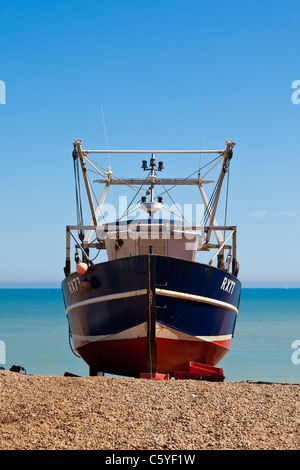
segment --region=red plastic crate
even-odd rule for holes
[[[169,374],[159,373],[140,373],[140,378],[148,379],[161,380],[170,380],[170,378]]]
[[[214,366],[192,362],[189,362],[189,371],[175,371],[174,376],[175,380],[184,380],[188,379],[199,380],[214,381],[223,382],[225,378],[224,374],[224,370],[222,368],[218,368]]]

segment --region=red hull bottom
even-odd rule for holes
[[[77,349],[77,352],[90,367],[90,375],[97,375],[98,372],[102,372],[124,376],[139,377],[141,373],[148,372],[146,353],[146,338],[131,339],[99,341],[91,342]],[[225,355],[229,351],[230,345],[230,340],[225,340],[216,342],[177,340],[161,338],[156,338],[157,352],[157,373],[166,373],[173,375],[175,371],[188,371],[190,361],[215,366]]]

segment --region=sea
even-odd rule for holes
[[[224,369],[225,382],[239,382],[244,381],[282,383],[300,382],[300,289],[292,288],[281,289],[253,288],[243,288],[242,292],[239,312],[231,345],[231,349],[218,365]],[[89,375],[89,369],[85,362],[74,354],[69,343],[68,324],[61,289],[30,289],[2,288],[0,292],[0,367],[9,370],[13,366],[21,367],[20,372],[32,375],[55,376],[62,376],[67,373],[84,377]]]

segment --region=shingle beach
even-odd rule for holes
[[[161,381],[112,377],[82,377],[34,376],[7,371],[0,371],[0,450],[233,450],[298,450],[300,446],[300,384],[266,384],[242,382],[230,382],[218,383],[191,380]]]

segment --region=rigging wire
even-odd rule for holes
[[[122,219],[125,215],[126,213],[128,216],[128,212],[131,205],[134,201],[137,196],[140,192],[143,187],[149,176],[151,171],[150,171],[136,193],[135,196],[134,196],[121,217],[118,219],[116,220],[118,221]],[[131,187],[130,184],[129,187]],[[130,188],[133,189],[135,188]]]
[[[94,171],[88,168],[88,171],[93,172],[93,173],[101,175],[104,178],[106,178],[105,174],[103,174],[98,168],[97,170],[96,166],[92,164],[94,163],[102,168],[103,169],[107,171],[105,167],[103,167],[96,162],[91,159],[91,158],[84,155],[85,160],[96,170]],[[93,163],[91,163],[92,161]]]
[[[115,175],[111,173],[110,172],[110,176],[113,178],[114,178],[138,193],[139,193],[139,190],[134,187],[134,185],[131,185]],[[97,165],[104,170],[107,171],[107,169],[91,158],[85,156],[86,161],[91,164],[91,162],[95,163],[95,165]],[[97,172],[105,179],[107,178],[99,171]],[[89,168],[88,171],[91,171]],[[141,192],[140,194],[142,194]],[[95,166],[94,167],[95,169]]]
[[[103,109],[101,105],[102,120],[103,122],[104,131],[106,143],[107,152],[108,150],[108,143],[106,129],[105,125]],[[108,159],[109,169],[108,167],[109,171],[111,168],[110,159],[109,152],[108,154]]]
[[[96,255],[95,255],[93,259],[91,259],[92,262],[96,261],[95,260],[99,255],[101,251],[101,247],[99,250],[98,248],[98,251]]]
[[[90,183],[90,187],[93,194],[95,200],[98,205],[98,201],[95,193],[94,190],[93,186]],[[103,213],[102,208],[100,208],[100,211],[103,218],[105,222],[106,224],[107,222]]]
[[[220,155],[219,155],[202,167],[203,168],[198,169],[191,174],[182,180],[185,181],[186,181],[197,173],[198,173],[209,165],[216,161],[216,160],[220,158]],[[157,197],[163,196],[167,191],[165,190],[164,192],[160,193]],[[168,190],[170,191],[177,186],[175,184]],[[202,178],[203,179],[214,167],[206,173]],[[222,157],[217,164],[223,159],[223,155]]]
[[[197,173],[213,163],[217,160],[219,159],[219,161],[201,178],[203,178],[211,171],[212,171],[215,166],[224,158],[223,155],[220,159],[220,155],[219,155],[213,159],[209,162],[205,164],[202,168],[198,169],[185,178],[184,179],[183,181],[186,181]],[[128,187],[133,190],[138,194],[144,195],[140,192],[146,180],[142,183],[142,185],[138,189],[132,185],[124,181],[120,178],[113,174],[110,176],[121,182]],[[85,154],[85,160],[90,163],[101,176],[105,178],[104,176],[91,162],[98,166],[102,169],[106,171],[108,170],[89,156],[88,158]],[[163,196],[167,192],[169,196],[169,191],[176,187],[176,184],[167,190],[164,186],[164,191],[160,193],[157,197]],[[133,202],[135,198],[133,198],[127,209],[127,212],[130,206]],[[123,215],[117,220],[119,220],[125,216],[126,210]],[[92,171],[89,168],[88,171]]]
[[[201,145],[201,151],[203,148],[203,144],[204,128],[205,115],[206,99],[206,95],[205,93],[204,102],[203,119],[202,128]],[[202,154],[200,153],[199,170],[199,175],[200,173],[202,157]]]
[[[179,213],[181,218],[186,221],[190,223],[192,223],[186,219],[185,218],[182,213],[178,206],[177,205],[167,189],[164,185],[159,177],[158,178],[165,191],[166,192],[177,209]],[[174,215],[176,215],[175,213]]]
[[[134,196],[121,217],[118,218],[117,221],[121,220],[126,214],[129,215],[133,210],[129,211],[129,210],[135,199],[138,194],[144,194],[140,192],[147,180],[149,175],[147,176],[139,188],[137,188],[133,185],[131,185],[115,175],[111,174],[111,178],[112,177],[121,182],[128,187],[136,192],[135,196]],[[202,179],[211,171],[215,168],[215,166],[224,158],[223,154],[222,156],[219,155],[213,159],[202,167],[198,169],[183,180],[186,181],[197,173],[200,174],[200,171],[213,163],[217,160],[219,160],[202,178]],[[103,177],[105,178],[102,172],[94,166],[96,165],[107,172],[107,169],[91,158],[85,155],[86,161],[90,163],[93,168]],[[216,197],[216,194],[220,184],[220,177],[210,198],[208,207],[212,207]],[[176,187],[176,184],[168,189],[162,184],[164,191],[160,193],[157,197],[159,197],[167,193],[168,195],[175,205],[177,207],[173,199],[170,195],[171,190]],[[210,215],[207,207],[206,206],[202,220],[204,224],[207,222]],[[171,213],[180,217],[183,219],[185,218],[180,214],[176,214],[172,211],[168,211]],[[93,194],[96,200],[97,199],[94,192],[92,187]],[[93,170],[88,169],[89,172]],[[93,166],[92,162],[95,164]],[[104,217],[102,213],[103,219]]]

